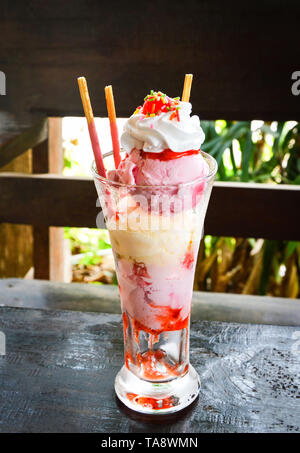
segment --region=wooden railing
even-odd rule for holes
[[[300,240],[300,217],[299,213],[300,199],[300,186],[292,185],[275,185],[244,183],[236,183],[216,182],[213,189],[205,223],[205,233],[219,236],[252,237],[258,238]],[[0,173],[0,222],[31,224],[38,227],[61,226],[84,227],[96,227],[96,218],[100,210],[96,205],[97,197],[93,181],[89,178],[66,177],[52,174],[38,175],[28,175],[12,173]]]
[[[0,160],[0,167],[9,160],[21,154],[30,146],[33,150],[33,174],[7,173],[0,172],[0,223],[8,223],[33,225],[33,261],[35,278],[47,279],[51,277],[60,281],[63,270],[63,230],[59,228],[54,229],[50,227],[96,227],[96,219],[100,211],[94,184],[91,178],[64,177],[60,173],[62,169],[62,144],[61,119],[51,119],[49,123],[44,121],[1,147]],[[300,240],[300,218],[299,214],[300,198],[300,185],[275,185],[243,183],[215,182],[205,222],[205,233],[218,236],[249,237],[272,239]]]
[[[33,126],[17,136],[10,139],[0,147],[0,174],[4,174],[2,167],[13,162],[20,156],[30,148],[32,151],[30,160],[32,168],[32,173],[45,174],[61,174],[63,167],[62,126],[62,118],[44,118],[33,125]],[[33,240],[32,259],[34,266],[34,274],[35,278],[60,280],[64,279],[64,233],[62,228],[49,228],[48,225],[42,225],[35,221],[29,223],[33,226],[31,235]],[[11,239],[15,237],[15,233],[13,233],[9,243],[5,246],[10,256],[11,250],[14,245]],[[0,261],[2,266],[7,264],[7,260],[4,260],[4,250],[0,250]],[[9,214],[10,207],[6,207],[2,212],[2,218],[7,218],[5,213]],[[6,192],[4,189],[0,195],[0,199],[4,202]],[[22,238],[22,242],[27,241],[31,244],[31,237]],[[22,207],[30,211],[30,202]],[[16,205],[19,195],[15,195],[16,199],[12,204]],[[21,215],[21,219],[19,224],[26,224]],[[19,213],[22,214],[23,208]],[[9,262],[8,269],[10,269]],[[3,221],[10,223],[6,220]]]

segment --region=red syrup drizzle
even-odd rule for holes
[[[140,330],[149,333],[148,345],[150,349],[143,353],[137,352],[134,359],[130,350],[126,346],[127,334],[128,336],[129,321],[127,313],[123,311],[123,323],[125,348],[125,365],[130,371],[130,362],[136,365],[143,370],[143,377],[150,380],[164,380],[169,377],[179,376],[186,373],[188,369],[188,363],[183,372],[177,370],[183,363],[171,364],[167,362],[167,355],[163,350],[159,349],[154,350],[153,347],[159,340],[159,335],[163,332],[176,331],[184,329],[188,329],[189,317],[182,319],[181,314],[182,308],[173,308],[169,306],[157,305],[150,301],[149,305],[154,309],[158,311],[154,316],[159,323],[161,327],[160,329],[152,329],[144,325],[137,320],[131,317],[131,323],[132,335],[137,345],[140,346]],[[137,277],[139,286],[144,288],[145,294],[147,291],[147,286],[151,285],[151,278],[144,263],[139,262],[135,262],[133,266],[133,274]],[[164,366],[164,371],[160,371],[156,369],[157,362]],[[186,335],[185,350],[187,356],[188,338]],[[192,240],[190,241],[187,253],[191,253]],[[194,259],[189,258],[192,264]],[[184,265],[186,257],[183,262]]]
[[[182,152],[174,152],[170,149],[164,149],[162,152],[158,153],[153,153],[149,152],[141,151],[141,157],[144,159],[156,159],[162,161],[167,161],[176,159],[187,156],[195,155],[200,153],[200,150],[189,150]]]
[[[159,334],[165,331],[174,331],[183,329],[188,327],[188,316],[183,320],[180,315],[182,308],[172,308],[168,306],[158,305],[152,303],[148,304],[153,308],[158,309],[160,313],[155,315],[156,321],[157,319],[162,327],[160,331],[152,331],[153,334]]]
[[[147,286],[151,285],[151,282],[146,280],[150,280],[151,278],[148,272],[145,264],[140,262],[135,261],[133,265],[133,272],[134,274],[138,279],[139,286]]]
[[[194,257],[192,252],[187,252],[185,255],[185,257],[182,264],[184,264],[182,265],[188,269],[191,269],[194,261]]]
[[[169,397],[162,399],[158,399],[146,397],[138,396],[137,394],[131,393],[127,393],[127,398],[131,401],[146,408],[149,408],[155,410],[166,409],[171,408],[175,406],[173,397]]]
[[[188,247],[188,248],[183,261],[182,264],[185,268],[189,269],[193,269],[192,268],[194,261],[194,255],[191,249],[192,247],[192,241],[190,241]]]
[[[127,332],[129,323],[128,318],[125,312],[124,311],[122,316],[123,318],[123,325],[124,337],[125,342],[127,337]]]
[[[160,309],[166,309],[164,314],[156,316],[160,319],[161,316],[163,326],[167,325],[167,329],[163,327],[162,329],[158,330],[148,328],[133,318],[131,318],[132,330],[132,334],[138,346],[139,344],[139,335],[141,330],[150,334],[149,339],[149,343],[150,349],[144,353],[136,352],[135,361],[130,351],[126,347],[125,354],[125,362],[126,366],[130,371],[130,363],[136,363],[138,367],[143,369],[143,377],[150,380],[164,380],[169,377],[179,376],[186,373],[188,369],[188,363],[183,372],[177,370],[183,363],[171,364],[167,362],[167,354],[161,349],[154,350],[153,347],[159,340],[159,336],[162,332],[176,330],[180,330],[184,328],[188,328],[189,317],[187,317],[183,320],[178,318],[180,310],[161,306],[155,306]],[[124,311],[123,318],[124,338],[126,342],[129,323],[127,314]],[[158,371],[156,368],[157,362],[164,366],[165,371]],[[185,350],[187,353],[187,338],[186,340]],[[169,311],[169,319],[165,314]]]

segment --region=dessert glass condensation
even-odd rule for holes
[[[115,382],[115,390],[118,397],[128,407],[141,413],[158,413],[175,412],[189,405],[198,396],[200,385],[199,376],[189,362],[189,327],[194,274],[200,240],[203,234],[203,224],[217,167],[215,159],[205,153],[200,152],[210,168],[208,175],[184,184],[157,186],[128,185],[111,181],[99,175],[93,164],[93,174],[106,225],[109,233],[116,266],[116,270],[120,294],[123,320],[125,363],[117,375]],[[106,168],[113,168],[112,152],[103,156]]]

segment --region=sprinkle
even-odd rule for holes
[[[151,113],[150,116],[151,117],[155,117],[155,113]]]
[[[181,97],[175,97],[172,99],[177,100],[181,99],[179,98]]]
[[[150,125],[151,130],[152,129],[153,129],[154,126],[152,122]]]

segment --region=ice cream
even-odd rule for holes
[[[200,153],[192,151],[183,153],[182,157],[177,157],[178,153],[171,151],[164,151],[160,153],[152,153],[143,151],[133,148],[125,159],[122,160],[117,170],[114,170],[109,173],[109,178],[125,184],[150,185],[158,186],[163,185],[175,185],[189,182],[206,175],[208,171],[208,166]]]
[[[112,180],[127,184],[147,185],[164,185],[185,183],[206,175],[209,171],[208,166],[199,151],[204,139],[204,134],[201,128],[198,116],[191,116],[191,103],[181,102],[177,99],[172,99],[158,92],[148,95],[143,106],[138,108],[125,125],[121,141],[122,146],[126,153],[126,157],[120,164],[117,170],[111,171],[108,176]]]
[[[145,379],[167,380],[172,375],[179,375],[186,372],[188,366],[187,335],[191,303],[195,265],[206,210],[212,183],[209,178],[213,171],[208,161],[200,151],[204,138],[199,118],[191,115],[191,103],[180,102],[178,98],[170,98],[162,93],[153,91],[145,99],[143,106],[138,107],[125,125],[121,141],[125,155],[118,168],[107,172],[111,184],[107,183],[98,191],[105,215],[115,259],[123,313],[127,368]],[[171,353],[163,348],[159,339],[161,334],[170,331],[185,339],[186,347]],[[142,333],[148,336],[153,348],[143,352],[140,344]]]

